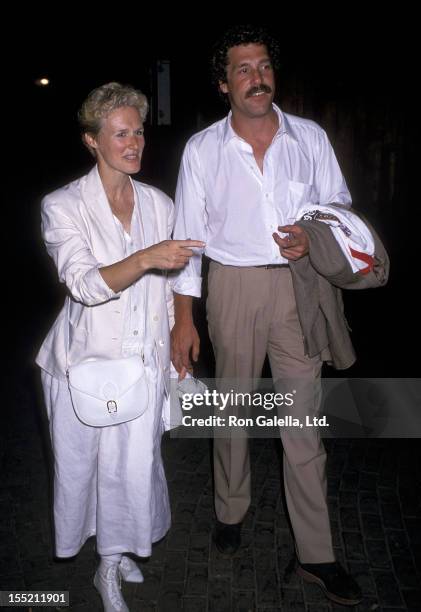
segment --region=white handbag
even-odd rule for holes
[[[144,413],[148,406],[149,394],[147,379],[143,361],[141,355],[134,355],[128,358],[116,359],[94,359],[85,361],[73,366],[69,366],[67,371],[68,383],[74,410],[80,421],[89,426],[100,427],[118,424],[136,419]]]
[[[80,421],[89,426],[100,427],[115,425],[136,419],[144,413],[148,407],[149,395],[147,376],[142,356],[137,354],[125,358],[115,359],[88,359],[74,365],[69,365],[69,330],[67,326],[67,376],[69,389],[74,410]],[[68,297],[68,318],[70,322],[70,301]]]

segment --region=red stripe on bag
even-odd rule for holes
[[[350,251],[352,256],[356,259],[358,259],[362,261],[367,264],[367,267],[362,269],[358,271],[359,273],[364,275],[368,273],[373,270],[374,264],[374,257],[362,252],[354,250],[351,246]]]

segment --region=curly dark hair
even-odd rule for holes
[[[213,48],[210,62],[212,82],[218,87],[220,82],[226,82],[226,67],[228,63],[228,50],[234,46],[250,44],[258,44],[265,45],[275,71],[279,68],[280,54],[279,44],[275,38],[262,26],[246,25],[236,25],[227,30],[219,40],[215,44]]]

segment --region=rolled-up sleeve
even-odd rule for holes
[[[56,265],[60,281],[66,284],[74,299],[88,306],[99,304],[119,297],[121,293],[116,293],[107,285],[99,271],[105,264],[98,261],[93,254],[81,231],[59,203],[47,195],[42,202],[41,209],[41,226],[43,238],[48,252]]]
[[[201,168],[198,154],[193,142],[189,141],[186,146],[181,163],[177,186],[175,201],[175,209],[176,215],[173,238],[177,240],[191,239],[206,242],[207,234],[207,228],[205,208],[205,191],[203,186]],[[202,255],[201,251],[194,253],[189,262],[179,273],[173,276],[171,282],[173,290],[178,294],[200,297],[201,293],[201,273]]]

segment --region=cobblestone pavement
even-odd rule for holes
[[[190,612],[291,611],[324,612],[346,609],[329,603],[317,587],[304,584],[294,573],[293,544],[284,511],[280,485],[281,462],[279,445],[273,440],[253,440],[251,444],[253,473],[253,502],[244,525],[242,548],[233,560],[221,558],[212,545],[210,533],[213,522],[213,511],[209,440],[174,440],[165,435],[163,448],[173,510],[173,526],[166,538],[155,546],[151,559],[139,561],[146,580],[142,585],[124,584],[123,591],[130,610],[173,612],[181,609]],[[329,503],[337,556],[357,578],[363,589],[365,599],[355,610],[392,612],[421,610],[420,577],[421,561],[420,458],[420,440],[328,440]],[[2,590],[70,590],[71,611],[93,611],[102,609],[100,599],[92,584],[96,561],[93,539],[88,541],[76,559],[57,562],[52,556],[49,449],[34,397],[31,373],[3,409],[0,449],[1,470],[0,489],[0,585]]]

